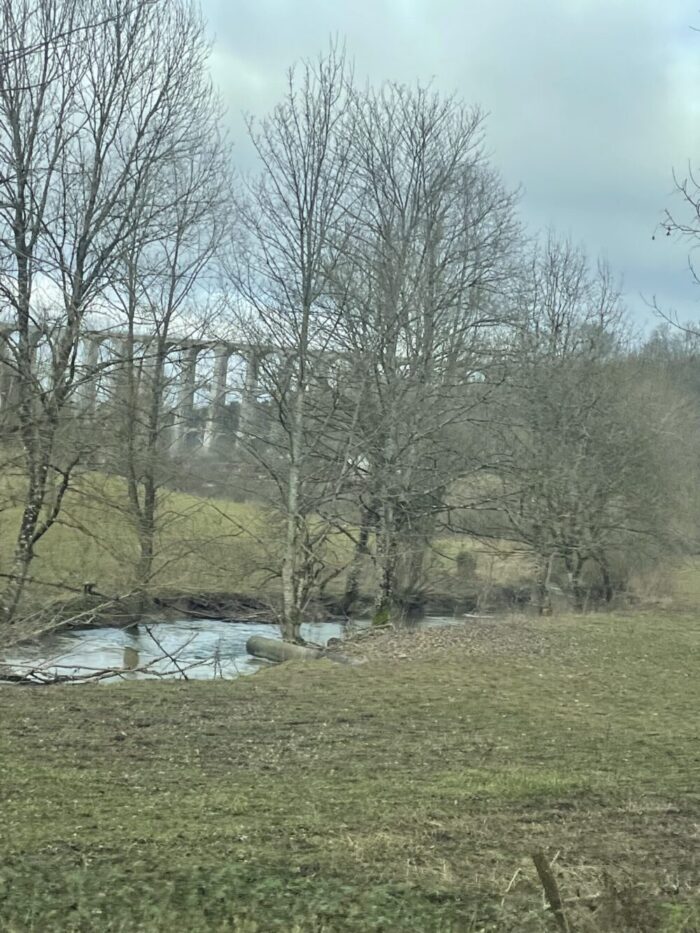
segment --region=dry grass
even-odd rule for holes
[[[698,929],[698,827],[700,823],[697,658],[700,636],[696,618],[645,615],[637,617],[587,617],[487,625],[431,634],[374,639],[366,664],[352,668],[323,662],[284,666],[230,683],[134,684],[115,687],[3,689],[0,746],[3,837],[0,859],[0,929],[14,931],[371,931],[541,931],[553,929],[529,855],[536,848],[546,849],[554,865],[574,930],[691,932]]]

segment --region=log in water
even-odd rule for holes
[[[249,638],[246,643],[246,649],[249,654],[255,657],[278,662],[290,660],[310,660],[319,658],[323,656],[323,652],[319,649],[302,646],[262,636],[254,635]]]

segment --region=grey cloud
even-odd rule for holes
[[[227,104],[237,163],[245,168],[254,163],[240,111],[265,113],[283,93],[285,69],[299,58],[318,55],[333,34],[345,40],[359,80],[433,81],[440,90],[457,93],[488,111],[487,145],[508,183],[523,186],[522,214],[532,228],[550,223],[585,243],[592,256],[602,252],[625,281],[629,305],[641,320],[649,317],[640,292],[676,307],[683,316],[700,318],[695,289],[686,270],[687,246],[664,239],[663,249],[650,237],[665,206],[670,203],[671,171],[700,156],[700,108],[693,97],[700,77],[700,36],[689,28],[700,21],[695,0],[528,0],[460,0],[238,0],[204,0],[204,12],[216,37],[214,75]]]

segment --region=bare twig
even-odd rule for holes
[[[122,678],[140,673],[155,677],[163,678],[171,676],[171,672],[162,672],[155,669],[156,665],[165,658],[158,657],[139,667],[129,668],[120,667],[93,669],[89,668],[81,668],[89,673],[68,675],[60,674],[51,674],[40,667],[33,667],[14,664],[10,670],[0,670],[0,683],[23,685],[44,686],[91,683],[114,677]],[[179,666],[180,676],[187,681],[186,671],[201,666],[202,662],[197,660],[185,666]],[[51,665],[56,670],[64,668],[74,670],[76,665]]]
[[[505,898],[512,888],[514,884],[521,872],[521,868],[519,866],[514,873],[505,891],[501,901],[501,907],[503,907],[505,902]]]
[[[177,660],[176,657],[167,651],[155,635],[150,627],[146,625],[144,627],[149,636],[163,654],[166,657],[170,660],[181,675],[185,680],[189,680],[184,670]],[[183,646],[179,649],[181,652]]]

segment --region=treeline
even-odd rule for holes
[[[695,548],[696,394],[689,344],[661,330],[643,348],[632,339],[618,286],[610,270],[552,231],[532,241],[518,218],[519,193],[508,188],[488,159],[481,111],[421,86],[358,87],[340,48],[290,71],[286,95],[269,116],[248,125],[259,163],[252,177],[235,176],[208,73],[203,24],[188,3],[160,1],[20,0],[0,12],[0,290],[3,306],[3,367],[11,373],[16,417],[3,420],[5,468],[19,477],[20,522],[2,604],[7,620],[17,617],[39,542],[61,518],[65,496],[86,468],[123,476],[126,495],[120,506],[135,531],[135,590],[147,595],[169,496],[193,456],[175,455],[170,445],[172,396],[193,400],[198,388],[173,361],[173,345],[221,340],[257,347],[254,413],[206,466],[213,491],[227,488],[260,503],[274,520],[279,539],[267,556],[270,585],[279,585],[283,634],[296,641],[309,603],[333,581],[341,584],[343,608],[350,613],[362,591],[371,590],[376,620],[398,619],[419,603],[434,543],[463,536],[518,546],[532,559],[536,603],[545,610],[556,587],[579,609],[625,590],[631,571],[671,551]],[[119,356],[80,355],[84,334],[125,333]],[[80,406],[96,377],[109,377],[100,405]]]

